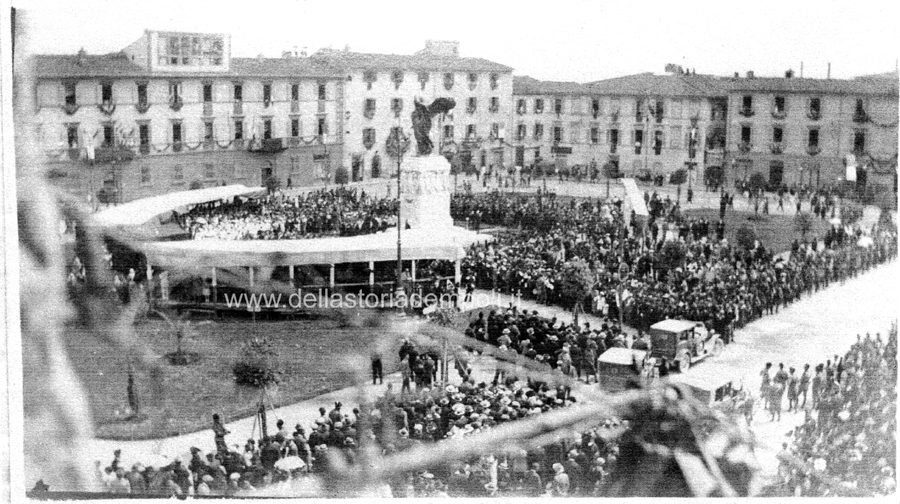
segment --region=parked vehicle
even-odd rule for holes
[[[664,359],[670,367],[676,368],[681,372],[687,371],[693,364],[710,356],[719,354],[724,348],[724,343],[719,335],[715,331],[709,330],[702,322],[668,319],[652,325],[649,331],[652,344],[651,356],[660,362]]]
[[[630,383],[635,381],[647,385],[651,379],[652,364],[649,360],[649,351],[617,347],[613,347],[605,351],[597,360],[597,371],[599,384],[606,392],[617,392],[627,389]]]

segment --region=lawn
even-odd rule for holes
[[[159,356],[158,362],[162,365],[165,402],[155,407],[149,407],[149,374],[145,371],[136,371],[135,380],[142,403],[142,412],[148,417],[140,421],[125,420],[128,357],[111,349],[86,331],[72,328],[67,339],[70,358],[89,396],[97,437],[113,439],[143,439],[177,435],[208,428],[211,422],[211,414],[217,412],[227,421],[252,415],[261,396],[259,389],[235,385],[232,367],[245,341],[255,335],[267,334],[285,371],[272,400],[274,407],[290,404],[351,385],[354,381],[353,369],[349,369],[343,358],[356,353],[368,359],[373,341],[378,337],[388,336],[390,351],[383,353],[384,373],[388,374],[398,368],[397,351],[402,334],[389,327],[348,327],[335,319],[266,322],[236,321],[220,321],[202,324],[193,323],[185,336],[184,350],[200,353],[201,361],[187,366],[172,366],[161,356],[175,349],[171,326],[159,320],[146,321],[135,327],[137,337]],[[168,417],[167,423],[157,421]]]
[[[766,216],[760,216],[760,220],[751,220],[753,212],[734,211],[729,209],[725,216],[725,236],[731,244],[735,243],[735,232],[742,225],[746,224],[755,230],[758,240],[767,249],[777,253],[789,250],[794,239],[800,237],[794,226],[794,215],[770,214]],[[715,224],[719,219],[719,209],[697,209],[684,211],[684,214],[689,217],[699,218],[704,217],[710,221],[710,233],[715,233]],[[830,226],[827,219],[813,218],[813,226],[807,237],[817,237],[821,238]]]

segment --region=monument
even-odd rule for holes
[[[455,100],[448,98],[439,98],[427,106],[419,100],[415,101],[415,108],[411,115],[416,145],[416,155],[406,157],[401,164],[401,217],[405,225],[412,229],[428,229],[433,231],[448,230],[452,227],[453,223],[450,213],[451,186],[450,181],[450,163],[442,156],[433,152],[433,143],[430,136],[433,116],[446,113],[455,107]]]

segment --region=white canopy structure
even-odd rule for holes
[[[185,206],[198,204],[227,199],[237,196],[248,196],[260,194],[266,192],[264,187],[247,187],[243,185],[231,185],[176,192],[137,200],[103,210],[94,215],[94,220],[98,225],[106,227],[123,226],[139,226],[147,223],[158,216]]]
[[[140,250],[145,254],[150,265],[166,267],[258,267],[289,266],[379,262],[397,260],[397,232],[395,227],[382,232],[360,236],[288,240],[193,240],[146,242],[139,245]],[[403,260],[436,259],[456,261],[465,257],[465,248],[474,243],[490,240],[492,236],[480,234],[453,226],[450,231],[438,234],[425,229],[412,229],[403,231],[401,252]]]

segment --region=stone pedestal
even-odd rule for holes
[[[453,221],[450,212],[451,185],[450,180],[450,164],[443,156],[437,155],[413,156],[405,158],[401,164],[401,224],[405,226],[408,224],[411,229],[423,228],[438,232],[452,227]]]

